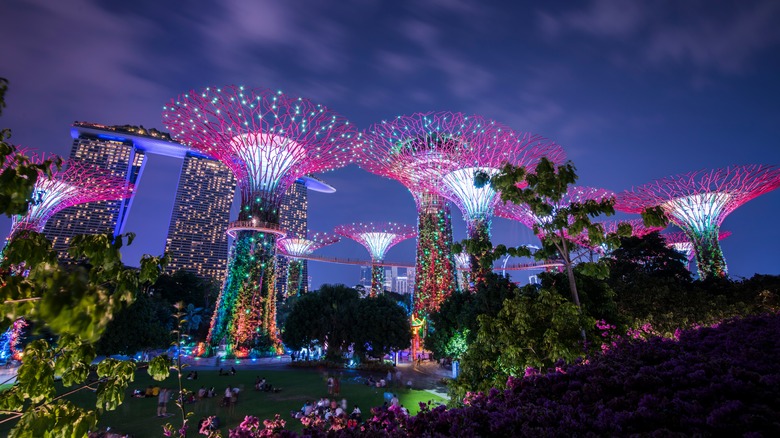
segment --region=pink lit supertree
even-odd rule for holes
[[[303,272],[303,258],[309,256],[315,251],[326,246],[336,243],[341,239],[337,236],[323,232],[311,233],[305,238],[291,237],[287,237],[277,240],[277,248],[282,254],[290,259],[287,269],[287,296],[295,296],[305,293],[306,289],[306,279],[302,278]]]
[[[308,174],[326,171],[344,166],[352,161],[351,142],[357,132],[345,119],[328,109],[301,98],[294,98],[267,90],[231,86],[223,88],[207,88],[200,92],[192,91],[171,102],[164,108],[164,124],[175,138],[194,149],[219,160],[229,167],[236,177],[241,196],[241,205],[238,220],[229,224],[228,233],[235,238],[228,264],[228,272],[219,297],[207,340],[209,346],[208,355],[224,340],[229,355],[237,348],[244,350],[271,345],[280,346],[276,325],[275,254],[277,237],[286,235],[279,225],[280,202],[287,188],[297,179]]]
[[[639,213],[649,208],[660,207],[671,221],[687,235],[693,246],[700,278],[723,277],[727,276],[727,266],[719,242],[719,228],[725,217],[742,204],[760,195],[780,187],[780,169],[774,166],[760,165],[742,165],[707,171],[700,171],[664,178],[632,189],[621,194],[618,198],[617,209],[628,212]]]
[[[455,291],[458,285],[455,263],[451,250],[453,241],[451,215],[447,200],[430,187],[455,167],[450,160],[457,146],[454,138],[463,137],[463,131],[469,124],[468,118],[459,113],[437,112],[432,113],[416,113],[409,116],[402,116],[373,125],[362,137],[358,165],[369,172],[401,182],[411,193],[416,203],[418,214],[417,230],[418,234],[416,258],[413,312],[421,319],[428,313],[437,310],[442,301]]]
[[[370,295],[374,297],[378,293],[383,291],[384,283],[384,269],[381,264],[387,252],[390,248],[404,240],[416,236],[416,231],[412,226],[387,222],[379,223],[356,223],[337,226],[333,231],[337,234],[354,240],[362,245],[369,251],[372,261],[372,282]]]
[[[686,256],[688,263],[688,267],[691,271],[691,262],[695,263],[695,253],[693,244],[687,235],[683,232],[672,232],[663,234],[661,236],[669,247]],[[731,235],[731,231],[719,231],[718,241],[723,240]]]
[[[52,178],[40,177],[36,180],[27,213],[23,215],[15,215],[12,220],[10,238],[26,230],[38,232],[42,232],[47,221],[56,213],[71,206],[87,203],[103,201],[127,199],[133,195],[134,186],[124,179],[115,177],[106,171],[75,160],[66,160],[60,170],[52,169]],[[48,157],[34,153],[29,155],[33,163],[42,162]]]
[[[467,224],[469,239],[481,241],[489,241],[490,223],[494,207],[499,201],[498,194],[488,185],[476,188],[475,183],[477,172],[494,176],[505,163],[526,167],[530,171],[534,170],[540,159],[545,156],[555,163],[561,163],[564,158],[563,150],[556,144],[536,135],[516,132],[491,120],[476,115],[468,116],[457,113],[433,113],[399,118],[391,123],[374,125],[374,138],[382,138],[386,145],[396,148],[396,152],[413,162],[412,166],[420,168],[414,172],[425,176],[412,182],[425,187],[424,191],[452,201],[459,207]],[[475,283],[481,282],[490,270],[479,263],[480,254],[473,254],[471,263],[472,279]],[[403,164],[405,160],[398,160],[397,164]]]

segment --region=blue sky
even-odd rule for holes
[[[11,80],[7,104],[0,126],[12,128],[16,144],[67,155],[70,147],[69,126],[74,120],[161,128],[161,108],[170,99],[190,89],[232,84],[277,89],[327,105],[363,128],[400,114],[441,110],[480,114],[519,130],[537,133],[560,143],[579,170],[581,184],[621,191],[669,175],[736,164],[780,164],[780,3],[773,1],[652,1],[502,2],[454,0],[354,0],[285,2],[267,1],[119,2],[79,0],[5,0],[0,6],[6,40],[0,47],[0,75]],[[310,229],[327,232],[340,223],[387,220],[415,224],[414,201],[398,182],[384,180],[352,166],[321,176],[339,190],[336,194],[310,194]],[[780,190],[750,201],[727,217],[722,227],[734,234],[722,242],[731,275],[780,274],[775,250],[780,242],[780,227],[775,226],[780,209]],[[124,256],[131,265],[142,253],[162,253],[168,224],[157,212],[171,210],[178,170],[175,160],[154,157],[149,163],[126,229],[139,235]],[[315,286],[325,282],[356,282],[358,267],[311,263],[310,270]],[[494,243],[518,244],[532,238],[522,225],[494,219]],[[322,250],[323,255],[368,259],[367,251],[349,240]],[[410,240],[389,251],[388,260],[413,260],[414,242]],[[455,235],[461,237],[466,233],[460,215],[454,211]],[[0,233],[6,234],[11,221],[1,219]]]

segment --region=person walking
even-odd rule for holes
[[[166,388],[161,388],[158,395],[158,399],[157,416],[162,417],[166,416],[167,412],[167,404],[169,400],[170,396],[170,391]]]

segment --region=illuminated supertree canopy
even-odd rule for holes
[[[289,258],[287,277],[287,286],[288,296],[293,296],[298,295],[304,292],[304,282],[302,278],[303,272],[303,258],[309,256],[315,251],[323,247],[336,243],[341,239],[337,236],[323,232],[311,233],[306,238],[287,237],[277,240],[277,247],[281,254]]]
[[[165,105],[163,116],[165,127],[182,143],[219,160],[229,167],[236,177],[241,196],[241,205],[238,220],[229,225],[228,231],[234,238],[234,247],[228,262],[228,274],[218,301],[207,341],[212,348],[225,341],[228,354],[242,355],[252,348],[267,346],[266,341],[279,346],[276,324],[275,261],[276,238],[286,233],[279,226],[279,206],[286,189],[297,179],[305,175],[339,168],[353,161],[351,143],[357,131],[345,119],[328,109],[301,98],[295,98],[267,90],[231,86],[223,88],[207,88],[200,92],[192,91]]]
[[[399,181],[407,187],[416,202],[418,213],[418,234],[415,276],[414,312],[420,320],[429,312],[438,310],[440,303],[456,290],[457,286],[455,263],[451,254],[452,238],[451,214],[445,198],[430,188],[445,174],[453,169],[452,149],[457,148],[457,140],[467,119],[461,113],[438,112],[434,113],[418,113],[375,124],[363,134],[359,155],[359,166],[372,173]]]
[[[632,189],[621,194],[618,198],[617,209],[628,212],[639,213],[648,208],[661,207],[670,220],[686,234],[693,245],[700,278],[723,277],[727,276],[727,266],[719,242],[719,228],[726,216],[746,202],[760,195],[780,187],[780,169],[774,166],[762,165],[742,165],[707,171],[700,171],[664,178]]]
[[[387,222],[378,222],[376,223],[356,223],[337,226],[333,231],[337,234],[355,240],[368,250],[372,259],[372,280],[371,295],[374,296],[383,290],[384,280],[384,269],[379,263],[383,262],[386,254],[390,248],[404,240],[416,236],[416,230],[412,226]]]
[[[115,177],[106,171],[78,161],[68,160],[64,162],[61,170],[53,169],[52,178],[40,177],[36,181],[26,215],[17,215],[13,217],[10,237],[24,230],[42,232],[46,223],[54,214],[66,208],[76,205],[93,202],[127,199],[133,195],[134,186],[124,179]],[[30,154],[31,161],[35,163],[43,161],[46,157],[40,155]]]

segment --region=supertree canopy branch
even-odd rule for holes
[[[780,187],[780,169],[774,166],[760,165],[743,165],[708,171],[699,171],[665,178],[637,187],[620,195],[616,208],[623,211],[637,213],[653,207],[660,207],[674,224],[678,226],[688,237],[693,245],[700,277],[704,279],[710,277],[726,277],[727,268],[719,242],[719,227],[727,215],[744,203],[760,195]]]
[[[165,105],[163,116],[165,126],[179,141],[204,154],[215,158],[227,165],[236,176],[242,200],[238,221],[231,223],[228,230],[235,239],[228,266],[228,274],[219,298],[207,340],[212,348],[224,340],[229,354],[241,355],[249,349],[263,347],[267,341],[280,346],[276,328],[275,257],[277,237],[285,235],[279,226],[279,207],[285,190],[297,179],[308,174],[322,172],[344,166],[352,161],[352,145],[357,132],[345,119],[328,109],[301,98],[294,98],[266,90],[231,86],[223,88],[207,88],[200,92],[192,91]]]
[[[126,199],[132,196],[135,187],[123,178],[114,177],[107,172],[84,163],[72,160],[66,160],[61,170],[53,170],[51,179],[41,177],[36,181],[27,213],[23,215],[17,215],[13,217],[11,232],[11,236],[23,230],[42,232],[47,221],[56,213],[70,206],[93,202]],[[44,159],[33,155],[34,163]]]
[[[412,227],[408,225],[385,222],[380,223],[356,223],[337,226],[334,231],[337,234],[355,240],[366,248],[369,252],[374,264],[372,267],[372,284],[371,295],[374,296],[383,289],[384,277],[384,269],[376,263],[381,263],[384,259],[386,253],[391,247],[404,240],[416,236],[416,230]]]
[[[304,287],[303,270],[303,261],[302,257],[307,257],[320,248],[336,243],[341,239],[337,236],[324,232],[312,233],[306,238],[287,237],[277,240],[277,247],[279,251],[290,259],[287,268],[287,297],[292,296],[299,295],[305,291]]]

